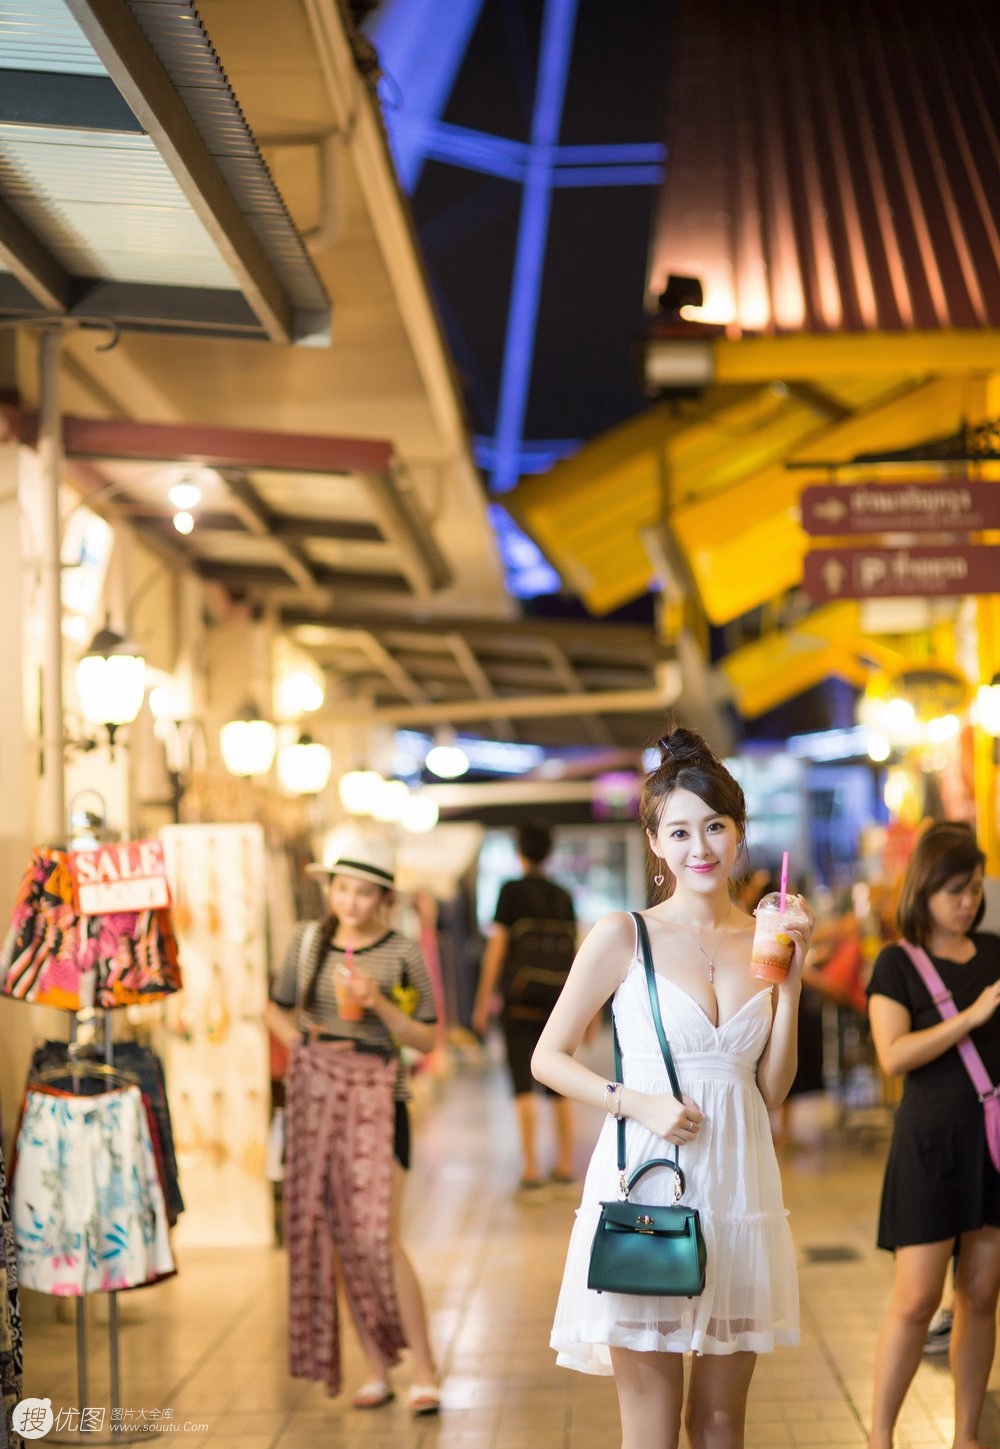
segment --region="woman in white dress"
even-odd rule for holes
[[[639,815],[657,866],[658,901],[643,915],[648,929],[662,1018],[682,1088],[683,1102],[672,1096],[654,1028],[635,922],[623,911],[604,916],[587,935],[533,1056],[536,1079],[583,1104],[607,1107],[608,1115],[592,1156],[571,1241],[552,1336],[558,1362],[583,1372],[615,1374],[625,1449],[677,1449],[682,1415],[692,1449],[741,1449],[746,1402],[757,1354],[798,1341],[798,1298],[795,1260],[767,1113],[784,1100],[796,1070],[796,1025],[802,968],[813,916],[802,901],[806,927],[792,931],[792,961],[785,980],[772,988],[749,973],[754,921],[734,904],[730,881],[746,836],[746,806],[740,785],[697,734],[678,727],[658,742],[661,760],[645,781]],[[617,1115],[626,1119],[627,1170],[678,1147],[686,1181],[684,1201],[699,1209],[709,1257],[705,1288],[700,1297],[680,1298],[598,1293],[586,1287],[589,1254],[602,1200],[618,1198]],[[573,1058],[588,1025],[610,996],[623,1057],[623,1083],[609,1083]],[[668,1202],[673,1175],[654,1170],[633,1190],[632,1202]],[[682,1355],[693,1352],[686,1404]]]

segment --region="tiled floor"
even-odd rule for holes
[[[444,1411],[438,1419],[411,1420],[400,1398],[377,1413],[351,1410],[348,1394],[329,1401],[319,1386],[289,1379],[285,1365],[284,1257],[280,1251],[185,1251],[178,1278],[132,1297],[122,1296],[122,1384],[124,1405],[134,1410],[172,1409],[170,1439],[190,1449],[308,1449],[321,1445],[397,1449],[613,1449],[620,1441],[613,1383],[556,1369],[546,1341],[574,1204],[562,1199],[525,1209],[510,1197],[518,1169],[512,1107],[497,1063],[464,1063],[448,1080],[425,1087],[420,1104],[407,1237],[426,1290],[444,1375]],[[786,1200],[800,1254],[802,1346],[760,1359],[752,1389],[748,1441],[750,1449],[818,1445],[855,1449],[864,1442],[874,1340],[890,1280],[891,1260],[872,1247],[881,1162],[879,1134],[837,1128],[832,1108],[797,1104],[794,1124],[812,1145],[785,1158]],[[25,1392],[52,1399],[53,1409],[78,1404],[74,1330],[70,1324],[45,1323],[29,1310]],[[940,1358],[921,1365],[897,1435],[901,1449],[937,1449],[950,1443],[951,1399],[948,1369]],[[106,1393],[105,1330],[93,1326],[89,1400],[98,1404]],[[346,1384],[356,1386],[363,1368],[348,1333],[345,1361]],[[992,1395],[983,1427],[984,1441],[1000,1441],[1000,1415]],[[596,1122],[581,1112],[581,1170]],[[395,1376],[401,1392],[409,1381],[405,1362]]]

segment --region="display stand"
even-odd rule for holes
[[[104,1295],[108,1300],[109,1404],[113,1423],[115,1409],[121,1409],[119,1324],[117,1292],[113,1290]],[[84,1294],[76,1299],[77,1394],[80,1414],[88,1405],[88,1347],[87,1298],[92,1295]],[[76,1430],[46,1436],[48,1443],[101,1446],[132,1442],[148,1436],[138,1432],[129,1432],[123,1428],[121,1433],[116,1432],[108,1437],[98,1437],[95,1432]],[[114,1054],[112,1014],[110,1010],[104,1010],[104,1043],[100,1058],[105,1066],[112,1067]],[[74,1013],[71,1019],[68,1047],[70,1059],[74,1058],[80,1012]]]

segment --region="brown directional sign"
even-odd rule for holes
[[[936,597],[1000,593],[1000,546],[978,545],[926,546],[907,548],[844,548],[813,550],[805,555],[803,588],[817,602],[845,598],[917,597],[932,598]]]
[[[840,536],[863,534],[933,532],[973,532],[1000,528],[1000,484],[943,479],[939,480],[889,484],[821,485],[804,488],[801,497],[801,520],[804,531],[813,536]]]

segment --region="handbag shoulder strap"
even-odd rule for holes
[[[642,956],[653,1021],[672,1091],[677,1098],[681,1100],[680,1085],[669,1044],[665,1034],[660,1011],[647,929],[640,913],[632,912]],[[679,1149],[675,1149],[673,1158],[653,1159],[640,1165],[627,1183],[625,1179],[626,1163],[626,1139],[625,1120],[617,1121],[617,1142],[618,1166],[623,1192],[626,1196],[634,1184],[646,1171],[655,1166],[671,1167],[676,1173],[675,1202],[680,1198],[684,1181],[679,1164]],[[613,1043],[616,1080],[622,1081],[622,1056],[616,1026],[613,1022]]]
[[[943,1020],[956,1016],[958,1012],[954,1000],[926,951],[913,943],[903,940],[898,943],[906,953],[926,986],[934,1004]],[[968,1034],[956,1044],[966,1070],[981,1101],[997,1092],[978,1051]]]
[[[669,1043],[664,1030],[652,962],[650,940],[645,922],[640,912],[633,912],[633,917],[636,923],[640,943],[653,1022],[673,1095],[681,1101],[680,1086]]]

